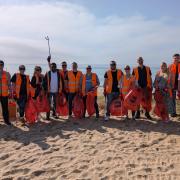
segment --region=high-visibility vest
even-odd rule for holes
[[[145,66],[147,74],[147,87],[151,88],[152,86],[152,81],[150,73],[150,68],[151,67]],[[135,67],[137,68],[133,68],[135,69],[133,70],[135,74],[135,77],[137,81],[139,80],[139,76],[138,67]]]
[[[0,87],[1,89],[0,94],[1,92],[0,96],[6,97],[7,95],[8,97],[9,86],[8,88],[9,80],[9,73],[5,71],[2,72],[2,77],[0,78],[2,78],[0,82]]]
[[[62,93],[62,79],[59,72],[57,70],[58,80],[58,92],[61,93]],[[48,90],[48,94],[50,91],[50,82],[49,71],[47,74],[47,82]]]
[[[135,85],[135,77],[134,76],[130,76],[128,79],[126,75],[125,74],[122,78],[122,94],[124,98],[128,93],[130,90],[130,89],[133,85],[134,83]]]
[[[22,82],[22,79],[20,73],[16,73],[16,83],[15,83],[16,97],[19,98],[20,96],[20,90]],[[25,75],[26,77],[26,83],[27,97],[29,95],[30,89],[30,82],[29,75]]]
[[[172,83],[174,87],[175,83],[176,71],[176,64],[172,63],[174,64],[172,64],[169,66],[169,70],[172,76],[172,80],[173,82]],[[180,64],[178,64],[178,74],[180,74]]]
[[[86,93],[86,74],[83,75],[82,84],[82,92],[85,97]],[[97,77],[96,73],[92,73],[92,79],[91,77],[92,86],[95,87],[97,86]],[[97,87],[94,91],[94,95],[97,96]]]
[[[105,88],[107,89],[105,90],[107,94],[110,94],[112,91],[113,79],[112,75],[112,71],[110,70],[108,70],[107,73],[107,83]],[[119,68],[117,71],[117,81],[119,82],[123,74],[121,70]]]
[[[36,88],[33,88],[31,85],[30,90],[31,97],[35,97]],[[36,80],[36,84],[38,84],[40,80],[39,81],[40,77],[36,75],[35,76]],[[42,76],[42,78],[43,78],[43,77]]]
[[[64,81],[66,77],[65,78],[65,74],[63,70],[61,69],[60,68],[59,72],[63,79]],[[67,73],[66,75],[67,77],[68,71],[65,72]]]
[[[75,93],[79,91],[80,81],[82,76],[82,72],[81,71],[77,71],[77,74],[75,78],[75,76],[73,72],[74,71],[68,71],[68,91],[71,93]]]

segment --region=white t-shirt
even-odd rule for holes
[[[53,93],[57,93],[58,91],[58,76],[57,72],[52,72],[51,70],[51,77],[50,88],[50,92]]]

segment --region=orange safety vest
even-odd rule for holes
[[[22,79],[20,73],[16,73],[16,81],[15,86],[16,94],[17,98],[19,98],[21,85],[22,81]],[[29,95],[30,87],[30,82],[29,75],[26,75],[26,82],[27,96]]]
[[[83,75],[82,84],[82,92],[85,97],[86,93],[86,74]],[[95,87],[97,86],[97,78],[95,77],[97,77],[96,73],[92,73],[92,77],[91,82],[92,80],[92,86]],[[94,95],[97,96],[97,87],[94,92]]]
[[[74,71],[68,71],[68,89],[70,93],[75,93],[79,91],[80,81],[82,76],[82,72],[81,71],[77,71],[77,74],[75,78],[75,76],[73,72]]]
[[[126,75],[124,75],[122,79],[122,93],[124,98],[128,93],[130,91],[130,87],[131,89],[132,87],[135,82],[135,77],[134,76],[130,76],[128,79]]]
[[[110,70],[108,70],[107,73],[107,83],[105,88],[107,89],[105,90],[107,94],[110,94],[112,91],[113,79],[112,75],[112,71]],[[121,70],[119,68],[117,71],[117,78],[118,82],[119,82],[123,74]]]
[[[151,88],[152,86],[152,81],[150,73],[150,67],[146,66],[145,66],[147,74],[147,87]],[[133,70],[135,74],[135,77],[137,81],[139,80],[139,76],[138,67],[134,68]]]
[[[172,63],[174,64],[172,64],[169,66],[169,70],[172,76],[173,83],[173,87],[175,84],[176,70],[176,64]],[[180,64],[178,64],[178,72],[180,75]]]
[[[61,76],[59,77],[59,84],[58,84],[58,87],[59,89],[58,90],[59,93],[62,93],[62,79]],[[49,77],[49,73],[47,73],[47,85],[48,85],[48,94],[50,92],[50,77]],[[58,73],[58,71],[57,72]],[[59,75],[61,75],[59,74]]]
[[[36,88],[33,88],[31,85],[30,90],[31,97],[34,97],[35,96]],[[39,76],[35,75],[36,80],[36,84],[40,83],[39,82]]]
[[[65,75],[63,70],[61,69],[60,68],[59,72],[63,79],[64,81],[65,79]],[[68,74],[68,71],[67,72]]]
[[[9,96],[8,95],[9,86],[8,88],[9,81],[8,83],[9,79],[9,75],[8,72],[4,71],[3,70],[2,75],[1,79],[2,77],[0,84],[1,92],[0,96],[7,97],[5,96]]]

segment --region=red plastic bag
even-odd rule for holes
[[[95,96],[93,91],[87,93],[86,106],[87,111],[89,116],[92,116],[95,112],[95,106],[94,108],[95,100]]]
[[[165,104],[163,99],[164,99],[160,91],[155,91],[154,98],[156,102],[154,109],[154,113],[163,120],[167,120],[168,118],[168,110],[166,106],[166,104]]]
[[[152,90],[147,88],[148,89],[143,89],[142,92],[142,96],[140,104],[142,105],[143,109],[144,109],[149,112],[151,111],[152,107],[151,103],[152,105]]]
[[[50,111],[50,107],[48,99],[46,95],[42,95],[42,94],[38,96],[35,103],[37,110],[38,113],[45,112],[49,112]]]
[[[31,98],[29,98],[26,104],[25,109],[25,117],[27,122],[31,124],[34,123],[36,122],[34,121],[36,121],[38,116],[38,112],[35,105],[35,101]]]
[[[74,98],[72,105],[73,106],[72,111],[75,117],[78,118],[82,118],[84,113],[84,105],[82,97],[78,95],[77,94]]]
[[[123,102],[119,96],[118,98],[112,101],[110,107],[110,111],[111,115],[116,116],[123,116],[128,114],[126,113],[128,113],[126,108],[124,106]]]
[[[56,113],[60,115],[61,116],[68,116],[68,106],[66,98],[64,94],[57,96],[56,101]]]
[[[128,94],[125,96],[124,101],[124,106],[129,110],[135,111],[139,108],[142,95],[141,89],[140,88],[137,88],[130,90]]]

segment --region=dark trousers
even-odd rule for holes
[[[0,99],[2,107],[2,111],[3,117],[5,122],[8,123],[9,122],[9,118],[8,105],[8,97],[6,97],[0,96]]]
[[[68,96],[68,101],[69,113],[70,117],[72,114],[72,103],[74,98],[76,94],[77,93],[69,93]]]
[[[176,114],[176,90],[173,90],[172,93],[172,99],[173,109],[173,113],[171,114]]]
[[[56,98],[58,94],[59,93],[48,93],[48,100],[51,108],[51,103],[52,105],[53,114],[55,117],[56,113]],[[47,113],[47,118],[51,117],[50,116],[50,112]]]
[[[97,102],[97,96],[95,96],[95,100],[94,107],[96,111],[96,115],[99,115],[99,108]],[[86,102],[87,96],[85,96],[83,97],[84,107],[84,117],[86,113]]]
[[[17,99],[17,103],[19,107],[19,113],[21,118],[24,117],[25,107],[27,100],[27,95],[19,95],[21,96]]]

